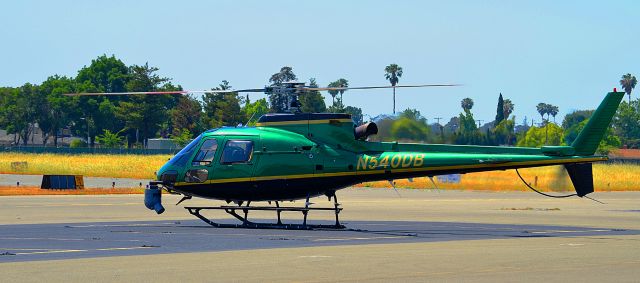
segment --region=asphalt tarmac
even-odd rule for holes
[[[163,195],[166,214],[158,215],[142,206],[142,195],[0,197],[0,277],[3,282],[28,281],[177,281],[418,281],[539,281],[638,282],[640,278],[640,193],[631,192],[594,194],[603,204],[584,199],[548,199],[529,192],[502,193],[416,190],[399,190],[400,195],[390,189],[345,189],[337,194],[344,208],[340,218],[349,229],[301,231],[258,229],[213,228],[189,215],[181,206],[219,205],[224,203],[193,199],[175,207],[178,197]],[[310,214],[310,223],[330,224],[333,216],[329,211]],[[221,222],[233,223],[232,218],[218,211],[208,214]],[[284,213],[286,223],[300,223],[300,213]],[[273,213],[260,212],[250,218],[266,221]],[[317,198],[314,205],[328,207],[327,199]]]

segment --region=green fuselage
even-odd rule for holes
[[[457,173],[463,173],[564,164],[592,162],[606,160],[605,156],[577,155],[571,146],[534,148],[415,144],[391,142],[370,142],[356,139],[354,135],[354,125],[349,116],[340,114],[293,114],[288,116],[282,115],[262,118],[256,127],[246,128],[223,128],[203,133],[159,170],[157,178],[172,190],[186,195],[232,201],[259,201],[292,200],[321,195],[332,195],[335,191],[361,182],[396,179]],[[202,149],[213,144],[217,145],[215,149],[207,151]]]

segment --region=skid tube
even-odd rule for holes
[[[246,206],[239,205],[235,206],[203,207],[185,207],[190,213],[210,225],[217,228],[239,228],[262,229],[308,230],[321,229],[342,229],[347,228],[339,222],[339,214],[342,209],[334,194],[332,197],[334,198],[334,208],[317,208],[309,207],[310,204],[308,196],[304,207],[281,207],[278,201],[275,202],[276,207],[264,206],[251,206],[249,201]],[[335,224],[331,225],[321,224],[307,224],[307,218],[309,211],[334,211],[335,215]],[[237,224],[217,223],[199,213],[203,210],[223,210],[243,223]],[[275,211],[277,214],[277,223],[261,223],[249,221],[248,216],[249,211]],[[303,224],[286,224],[281,222],[281,213],[284,211],[295,211],[302,212],[303,216]],[[243,215],[237,214],[237,210],[242,211]]]

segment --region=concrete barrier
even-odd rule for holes
[[[43,175],[41,186],[41,189],[84,189],[84,183],[83,176],[79,175]]]

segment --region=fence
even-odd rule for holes
[[[178,149],[138,149],[116,148],[81,148],[59,147],[48,147],[26,146],[6,146],[0,148],[0,152],[8,152],[31,153],[42,153],[65,154],[123,154],[142,155],[173,154],[177,153]]]

